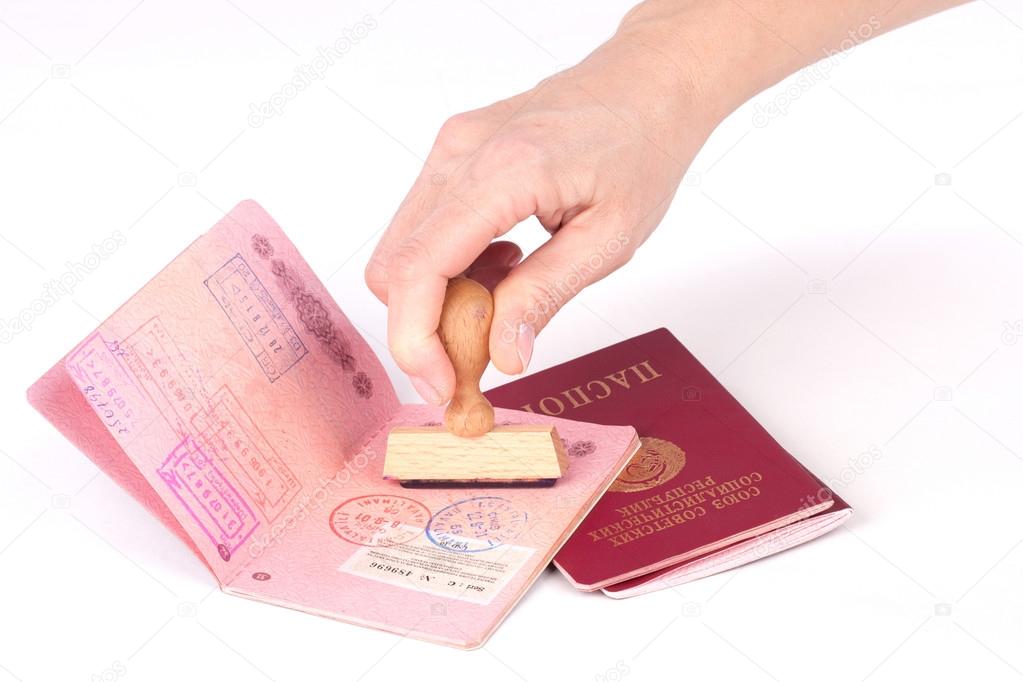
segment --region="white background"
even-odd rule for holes
[[[15,318],[97,243],[119,230],[128,241],[0,348],[0,680],[327,679],[723,679],[833,680],[932,678],[1014,679],[1023,676],[1023,516],[1019,504],[1023,462],[1023,213],[1019,165],[1023,141],[1023,9],[1008,0],[976,3],[880,38],[762,95],[724,122],[702,151],[661,228],[625,270],[581,294],[540,337],[532,368],[539,369],[659,326],[668,326],[788,449],[852,503],[858,512],[848,526],[801,548],[695,584],[621,602],[575,592],[558,575],[547,572],[483,650],[465,653],[223,595],[194,556],[27,406],[24,389],[177,253],[242,198],[256,198],[280,223],[383,358],[386,312],[362,286],[362,266],[447,116],[517,92],[581,57],[611,32],[630,2],[417,2],[277,3],[261,0],[58,2],[1,1],[0,13],[0,321]],[[249,125],[250,104],[268,100],[314,55],[368,15],[377,26],[319,80],[258,127]],[[529,250],[545,235],[532,220],[511,233]],[[755,126],[756,112],[774,100],[787,112]],[[405,401],[415,398],[389,358],[386,363]]]

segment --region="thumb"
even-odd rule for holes
[[[531,254],[499,283],[494,292],[495,310],[490,339],[490,351],[493,365],[506,374],[517,374],[525,371],[531,358],[535,337],[561,308],[587,286],[598,281],[628,262],[634,250],[629,233],[619,229],[611,217],[597,219],[584,212],[558,230],[552,238]],[[595,221],[587,225],[587,219]]]

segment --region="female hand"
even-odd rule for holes
[[[528,91],[486,107],[455,116],[444,124],[419,176],[375,250],[365,273],[369,287],[388,307],[388,344],[396,361],[426,401],[440,405],[451,397],[455,375],[436,333],[447,280],[464,272],[494,288],[495,312],[489,345],[493,364],[504,373],[520,373],[528,366],[535,337],[570,298],[626,263],[661,220],[692,157],[713,127],[696,105],[693,74],[637,35],[625,34],[612,39],[577,66],[547,79]],[[493,241],[530,216],[535,216],[552,237],[526,259],[514,243]]]
[[[420,174],[377,247],[366,269],[366,283],[388,307],[388,343],[395,360],[427,401],[438,405],[451,398],[455,375],[436,332],[447,280],[464,272],[494,287],[495,313],[489,344],[493,364],[504,373],[520,373],[528,366],[535,337],[559,309],[579,291],[625,264],[661,220],[688,165],[717,123],[748,98],[798,68],[892,28],[956,4],[963,0],[836,0],[818,5],[788,0],[742,4],[731,0],[646,0],[631,11],[614,37],[579,64],[512,98],[452,118],[443,126]],[[493,241],[530,216],[536,216],[552,238],[525,259],[515,244]]]

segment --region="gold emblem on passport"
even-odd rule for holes
[[[641,437],[640,447],[625,468],[609,488],[610,491],[621,492],[637,492],[656,487],[674,478],[684,468],[686,460],[684,451],[672,442],[652,437]]]

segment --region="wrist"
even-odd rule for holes
[[[671,61],[687,81],[692,103],[697,104],[713,127],[749,99],[799,68],[807,61],[800,51],[768,30],[765,25],[736,3],[723,0],[646,0],[633,8],[624,18],[612,41],[636,45]]]
[[[639,18],[634,11],[626,17],[618,31],[581,63],[562,74],[570,82],[600,101],[603,105],[671,154],[673,158],[688,162],[717,126],[741,101],[713,75],[712,65],[687,36],[678,31],[678,17]]]

